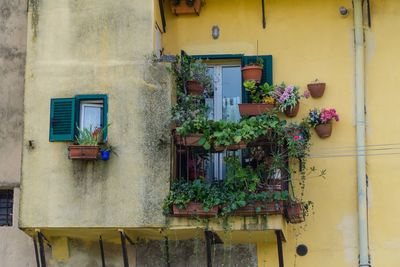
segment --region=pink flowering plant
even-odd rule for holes
[[[275,89],[270,94],[276,101],[278,108],[281,112],[283,112],[287,109],[293,109],[302,97],[307,98],[311,95],[310,94],[307,90],[303,95],[300,94],[299,89],[298,87],[291,85],[285,85],[285,83],[281,83],[280,85],[275,86]]]
[[[332,121],[332,120],[339,121],[339,116],[334,108],[326,108],[320,109],[314,108],[316,109],[310,110],[308,119],[311,126],[315,128],[317,126],[322,124],[326,124]]]

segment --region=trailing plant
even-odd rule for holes
[[[174,105],[171,110],[171,116],[172,122],[178,125],[182,125],[186,121],[195,119],[197,115],[205,117],[209,109],[204,100],[204,96],[195,96],[187,95],[177,92],[178,96],[179,102]]]
[[[300,123],[292,123],[286,126],[286,137],[288,152],[288,156],[291,157],[300,159],[304,161],[309,154],[310,144],[310,129],[309,124],[304,121]]]
[[[282,112],[283,112],[287,109],[293,109],[297,104],[301,98],[308,98],[310,95],[308,91],[304,92],[304,94],[300,96],[299,88],[295,86],[291,85],[285,85],[285,83],[281,83],[281,85],[279,85],[275,86],[275,90],[270,94],[275,100],[278,106],[278,109]]]
[[[254,103],[261,103],[272,104],[276,103],[274,98],[270,96],[271,92],[273,92],[275,87],[272,85],[267,84],[269,83],[265,83],[261,85],[257,85],[256,81],[252,80],[247,80],[243,83],[244,89],[250,93],[251,102]]]
[[[208,72],[208,65],[201,60],[186,56],[176,56],[176,60],[171,64],[170,71],[173,75],[175,79],[176,88],[178,93],[182,93],[180,95],[186,95],[186,81],[197,81],[203,86],[204,90],[204,96],[209,97],[213,96],[213,86],[212,79]],[[178,103],[180,102],[179,95],[178,96]]]

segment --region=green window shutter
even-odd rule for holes
[[[264,66],[263,70],[263,74],[262,78],[261,83],[265,83],[266,82],[271,85],[273,84],[273,72],[272,55],[266,55],[264,56],[258,56],[258,58],[262,58]],[[257,56],[243,56],[242,59],[242,65],[243,67],[249,64],[257,62]],[[243,93],[242,97],[243,99],[243,103],[248,103],[249,99],[248,92],[243,88]]]
[[[74,141],[75,137],[75,98],[59,98],[57,99],[51,99],[50,114],[50,136],[49,138],[51,142],[58,141]]]

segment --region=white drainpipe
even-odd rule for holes
[[[366,152],[360,152],[365,150],[365,131],[366,127],[365,112],[365,94],[364,87],[365,75],[364,58],[365,60],[363,17],[363,0],[353,0],[354,12],[355,51],[355,84],[356,98],[355,102],[356,106],[356,120],[357,170],[358,192],[358,226],[359,248],[359,267],[370,267],[369,252],[368,229],[367,214],[367,195],[366,172]]]

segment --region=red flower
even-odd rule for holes
[[[301,138],[300,137],[299,135],[295,135],[294,138],[295,141],[297,141]]]

